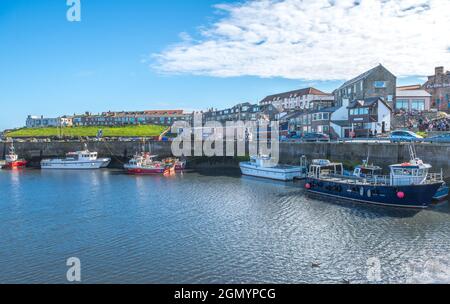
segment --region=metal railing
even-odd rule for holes
[[[371,176],[363,178],[352,176],[348,176],[336,174],[328,173],[320,173],[318,177],[312,172],[308,172],[308,178],[316,178],[330,181],[337,179],[344,181],[349,184],[353,184],[358,185],[363,184],[367,185],[368,184],[376,186],[379,185],[379,186],[404,185],[410,185],[419,184],[414,182],[415,181],[420,180],[420,177],[395,177],[394,179],[389,175],[379,175]],[[425,184],[440,182],[444,182],[444,177],[443,172],[439,173],[429,173],[425,179]]]

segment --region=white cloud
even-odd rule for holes
[[[449,37],[450,21],[450,0],[267,0],[255,0],[233,5],[225,4],[215,6],[226,15],[208,27],[201,29],[201,40],[192,40],[184,32],[182,41],[178,44],[170,46],[162,53],[152,55],[156,62],[153,67],[164,73],[204,75],[220,77],[247,76],[270,77],[282,77],[292,79],[317,80],[337,80],[350,78],[375,65],[382,63],[398,76],[425,75],[432,74],[436,65],[450,65],[450,41]]]

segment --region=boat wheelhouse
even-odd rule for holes
[[[109,158],[98,158],[98,153],[89,151],[85,144],[85,149],[82,151],[71,152],[67,153],[65,158],[61,159],[45,159],[41,161],[41,169],[71,169],[76,170],[97,169],[106,168],[112,160]]]
[[[432,166],[428,164],[424,164],[422,160],[417,157],[409,162],[390,166],[391,172],[391,184],[399,186],[414,184],[423,184],[430,180],[433,181],[440,182],[441,186],[437,190],[434,195],[432,199],[436,201],[444,200],[448,196],[449,192],[449,188],[445,182],[442,169],[440,173],[432,173],[428,172],[432,169]]]
[[[359,178],[369,178],[373,176],[379,175],[382,171],[382,168],[378,166],[370,165],[365,161],[362,165],[356,167],[353,172],[353,176]]]
[[[305,178],[306,176],[307,166],[306,157],[302,157],[301,160],[300,166],[280,165],[273,160],[270,156],[252,156],[249,162],[240,162],[240,168],[243,175],[256,177],[276,180],[283,181],[291,181],[297,178]]]

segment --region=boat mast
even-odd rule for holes
[[[415,160],[417,158],[416,153],[415,147],[413,143],[411,143],[408,148],[409,148],[409,151],[411,160]]]
[[[9,155],[11,155],[15,154],[15,149],[13,143],[13,141],[11,141],[11,143],[9,147]]]

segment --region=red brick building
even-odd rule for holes
[[[423,89],[432,95],[431,104],[431,108],[433,108],[442,111],[449,112],[450,108],[450,71],[445,72],[443,67],[436,67],[435,71],[435,75],[428,77],[428,81],[423,85]]]

